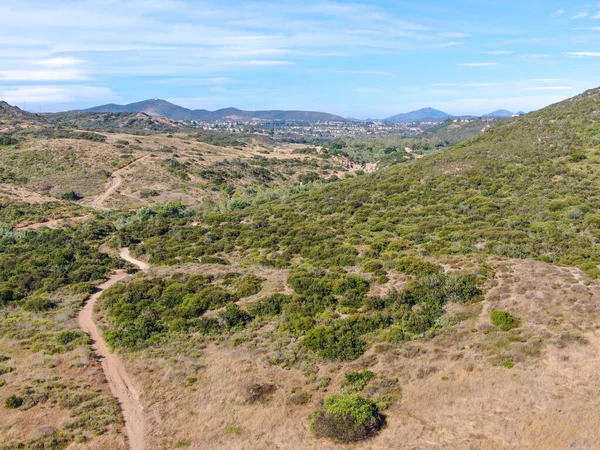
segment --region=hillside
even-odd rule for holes
[[[154,99],[125,105],[119,105],[111,104],[94,107],[84,110],[84,112],[108,112],[112,113],[119,112],[141,112],[153,116],[165,117],[173,120],[190,121],[242,120],[248,121],[253,119],[272,120],[317,121],[345,121],[342,117],[327,113],[307,111],[280,111],[276,110],[268,111],[245,111],[234,108],[226,108],[215,111],[201,110],[191,110],[171,103],[163,100]]]
[[[300,448],[347,449],[410,448],[595,449],[600,423],[600,335],[597,322],[600,306],[600,88],[519,118],[498,121],[486,130],[439,127],[434,133],[474,134],[472,138],[450,148],[417,154],[382,140],[345,143],[348,152],[400,153],[405,162],[371,172],[353,169],[349,161],[325,147],[279,146],[265,138],[223,136],[224,145],[206,144],[206,135],[184,134],[142,136],[75,134],[79,139],[21,134],[0,149],[5,185],[43,191],[49,180],[94,180],[83,200],[26,205],[16,202],[0,205],[0,332],[1,401],[8,406],[2,438],[14,447],[43,448],[38,428],[65,445],[87,441],[99,448],[121,448],[128,423],[146,423],[145,448],[243,449],[248,448]],[[131,417],[131,408],[118,410],[97,373],[97,361],[89,356],[94,346],[73,320],[86,297],[93,293],[94,322],[135,389],[128,398],[139,417]],[[84,218],[55,227],[25,227],[33,217],[53,214]],[[150,182],[162,185],[140,195]]]

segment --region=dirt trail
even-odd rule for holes
[[[130,252],[129,248],[122,248],[119,252],[119,256],[124,260],[131,263],[132,264],[137,266],[143,271],[147,271],[150,267],[150,265],[140,260],[138,260],[131,255]]]
[[[112,173],[109,181],[109,185],[105,191],[93,200],[91,207],[95,209],[107,209],[103,205],[108,198],[117,191],[118,188],[122,186],[123,180],[121,174],[134,164],[142,160],[146,159],[150,157],[150,155],[144,155],[146,156],[139,157],[135,159],[119,169]]]
[[[129,444],[131,450],[145,450],[145,426],[143,408],[139,400],[139,394],[131,380],[122,361],[117,354],[111,353],[103,336],[97,327],[93,319],[93,313],[95,304],[102,292],[126,277],[128,273],[124,270],[119,270],[114,273],[103,283],[95,287],[97,291],[90,296],[78,317],[79,326],[90,335],[93,343],[92,348],[96,355],[101,358],[101,364],[111,391],[118,400],[122,408]],[[121,249],[119,254],[125,260],[136,265],[142,270],[147,270],[149,265],[132,257],[127,249]]]

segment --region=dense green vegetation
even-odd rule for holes
[[[21,302],[25,308],[33,311],[51,309],[53,304],[46,296],[62,287],[101,279],[114,268],[119,267],[122,263],[97,250],[98,245],[107,238],[110,229],[99,222],[82,227],[53,230],[15,232],[0,228],[0,303],[4,305],[14,302]]]
[[[118,345],[133,349],[141,347],[160,340],[168,334],[184,332],[199,332],[203,334],[216,334],[234,329],[242,328],[252,319],[251,315],[231,303],[259,292],[263,280],[253,275],[242,275],[232,272],[217,278],[200,274],[190,275],[179,274],[167,279],[160,278],[134,281],[130,283],[113,287],[103,295],[103,305],[115,326],[106,333],[107,341],[114,346]],[[216,320],[201,317],[205,312],[212,309],[225,307]]]

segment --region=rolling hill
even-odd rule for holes
[[[510,111],[501,109],[502,110],[497,110],[488,114],[482,116],[482,118],[508,118],[513,116],[515,114]]]
[[[176,105],[164,100],[153,99],[126,105],[109,104],[95,107],[84,110],[83,112],[106,113],[129,112],[141,112],[153,116],[158,116],[181,121],[205,121],[228,120],[250,120],[254,119],[273,120],[316,121],[345,121],[345,119],[339,116],[322,112],[302,111],[282,111],[278,110],[258,111],[245,111],[234,108],[227,108],[214,111],[210,111],[202,109],[198,110],[192,110]]]

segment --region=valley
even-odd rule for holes
[[[159,119],[168,129],[142,130],[139,120],[115,130],[115,116],[99,126],[97,112],[79,113],[58,125],[51,118],[5,108],[0,147],[0,393],[2,449],[155,449],[178,448],[210,449],[385,448],[430,449],[589,449],[599,443],[600,295],[599,267],[600,89],[596,89],[524,116],[490,122],[444,122],[414,135],[279,139],[263,132],[215,133]]]

